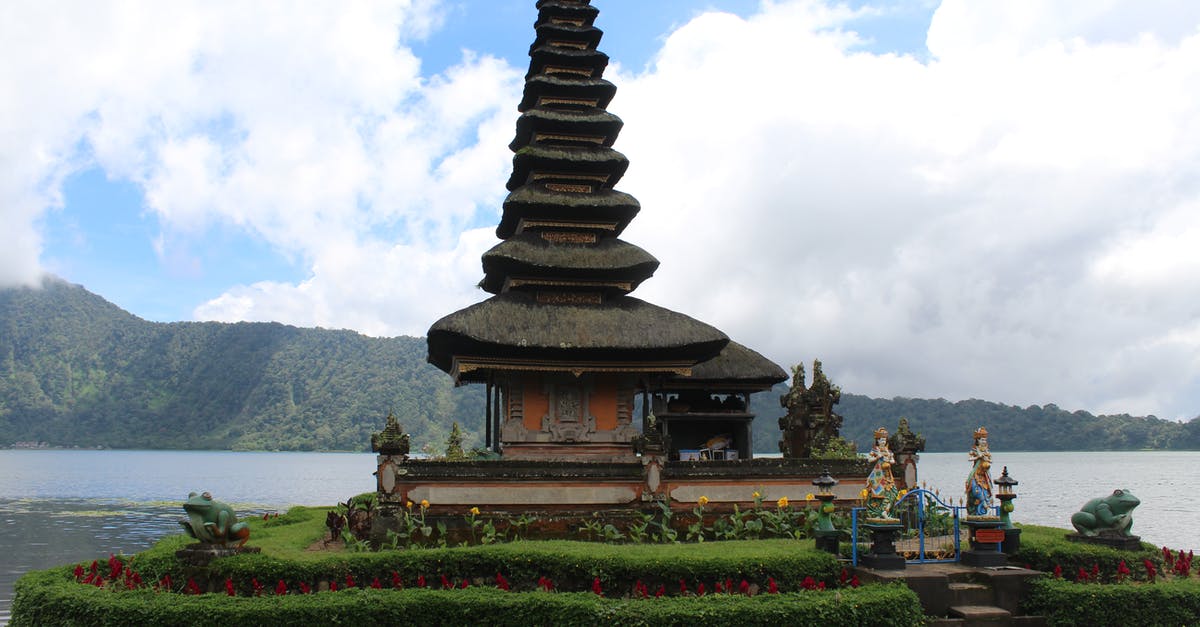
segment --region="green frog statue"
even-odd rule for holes
[[[1071,517],[1072,524],[1080,535],[1092,537],[1106,533],[1114,533],[1120,536],[1131,536],[1130,532],[1132,524],[1132,510],[1140,504],[1140,500],[1127,490],[1117,489],[1109,496],[1093,499],[1085,503],[1082,508]]]
[[[183,506],[188,518],[178,521],[187,534],[203,543],[231,547],[241,547],[249,538],[250,530],[246,522],[237,522],[237,516],[229,505],[214,500],[208,491],[198,495],[193,491]]]

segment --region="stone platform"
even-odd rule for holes
[[[955,563],[932,563],[928,564],[909,564],[905,570],[879,570],[861,567],[855,569],[860,581],[884,583],[901,582],[918,594],[925,614],[934,618],[933,624],[950,625],[1045,625],[1045,618],[1021,615],[1020,602],[1029,581],[1045,573],[1018,567],[1008,566],[977,568]]]
[[[1066,539],[1073,542],[1093,544],[1126,551],[1136,551],[1141,550],[1141,541],[1139,536],[1126,536],[1115,532],[1107,531],[1102,531],[1096,536],[1088,536],[1077,533],[1066,534]]]

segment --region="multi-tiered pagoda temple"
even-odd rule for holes
[[[618,516],[662,502],[683,511],[703,496],[715,510],[752,504],[755,496],[799,500],[813,490],[812,480],[826,467],[842,480],[837,493],[842,501],[855,498],[864,483],[867,467],[857,460],[752,459],[750,395],[787,379],[783,369],[707,324],[629,295],[658,268],[657,259],[619,237],[641,208],[633,197],[615,189],[629,163],[613,146],[623,122],[606,110],[617,89],[602,77],[609,58],[596,49],[602,33],[592,25],[599,11],[586,0],[537,0],[536,34],[513,143],[514,162],[497,234],[501,242],[484,254],[482,288],[493,296],[436,322],[428,332],[429,361],[463,384],[484,384],[487,389],[486,442],[501,458],[461,461],[410,459],[407,438],[395,420],[375,440],[380,513],[372,533],[383,534],[407,504],[429,501],[428,513],[451,525],[471,506],[515,516],[533,513],[547,534],[568,534],[573,525],[601,510]],[[634,414],[640,396],[641,420]]]
[[[495,233],[503,241],[484,254],[482,288],[495,296],[437,321],[428,333],[429,361],[461,382],[488,385],[487,441],[507,459],[634,460],[635,396],[639,392],[654,409],[676,450],[701,450],[708,441],[717,437],[731,456],[750,456],[748,395],[786,379],[786,372],[754,351],[730,341],[722,331],[687,316],[629,296],[660,264],[651,254],[619,237],[641,208],[635,198],[615,189],[630,162],[613,147],[623,122],[606,109],[617,88],[602,77],[609,58],[597,49],[602,33],[592,24],[599,11],[586,0],[539,0],[535,38],[512,149],[515,153],[503,214]]]

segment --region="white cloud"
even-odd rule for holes
[[[1200,312],[1191,293],[1200,263],[1200,180],[1194,166],[1200,159],[1200,16],[1191,3],[1159,3],[1140,15],[1141,3],[1095,3],[1086,14],[1072,13],[1079,3],[1011,3],[992,5],[947,0],[938,9],[928,36],[933,60],[863,53],[855,47],[852,17],[811,10],[810,2],[775,2],[746,21],[732,15],[705,15],[672,34],[649,72],[617,79],[622,90],[611,108],[628,122],[619,146],[634,162],[622,186],[641,200],[644,210],[625,236],[657,255],[664,264],[639,295],[708,320],[783,364],[820,357],[845,389],[876,395],[975,397],[1020,404],[1055,402],[1066,407],[1190,417],[1200,412],[1200,365],[1193,337]]]
[[[709,12],[673,32],[646,73],[611,75],[621,89],[611,109],[628,123],[617,146],[634,161],[621,189],[637,195],[645,209],[624,237],[660,257],[662,268],[636,295],[711,322],[783,364],[819,357],[843,388],[873,395],[941,396],[1191,417],[1200,405],[1199,309],[1190,293],[1200,274],[1200,23],[1200,8],[1189,0],[1009,3],[941,2],[928,34],[930,61],[864,52],[853,21],[863,15],[812,0],[774,0],[749,19]],[[266,282],[236,287],[196,309],[196,317],[355,328],[371,334],[423,333],[432,320],[485,296],[474,288],[501,202],[521,70],[471,53],[442,76],[425,77],[406,42],[434,28],[440,15],[432,0],[386,3],[310,3],[302,13],[285,4],[154,3],[138,5],[7,4],[0,8],[0,54],[36,62],[0,64],[0,113],[0,194],[16,245],[0,248],[0,282],[29,281],[37,274],[35,217],[57,203],[58,182],[79,165],[81,139],[108,174],[138,182],[165,229],[164,248],[216,223],[237,226],[307,261],[312,276],[297,284]]]

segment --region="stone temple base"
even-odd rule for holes
[[[246,553],[257,553],[261,552],[261,547],[232,546],[203,543],[193,543],[176,552],[176,556],[187,564],[194,566],[207,566],[214,559]]]
[[[1084,543],[1100,545],[1120,550],[1132,551],[1141,550],[1141,542],[1139,536],[1126,536],[1113,531],[1102,531],[1096,536],[1088,536],[1077,533],[1066,534],[1066,539],[1070,541]]]

